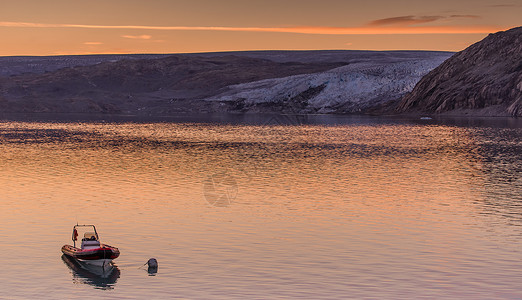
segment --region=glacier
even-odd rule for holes
[[[228,86],[220,93],[204,100],[215,102],[240,104],[239,109],[243,111],[256,112],[263,112],[270,108],[283,108],[286,112],[301,113],[357,113],[393,100],[399,99],[414,88],[421,78],[448,58],[450,55],[428,58],[389,63],[385,62],[366,62],[354,63],[319,73],[276,78]]]

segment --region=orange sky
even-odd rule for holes
[[[38,0],[0,0],[0,33],[3,39],[0,55],[37,55],[115,53],[171,53],[239,50],[290,49],[425,50],[460,50],[481,39],[489,33],[522,25],[519,20],[522,13],[522,0],[495,1],[487,0],[444,0],[432,1],[406,0],[391,1],[381,0],[352,1],[330,0],[315,1],[301,0],[220,0],[195,0],[187,1],[165,0],[92,0],[88,1]]]

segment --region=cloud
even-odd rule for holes
[[[374,20],[367,24],[370,26],[377,26],[398,25],[407,26],[411,25],[427,23],[436,21],[445,18],[441,16],[400,16],[398,17],[394,17],[382,19]]]
[[[127,35],[123,35],[120,37],[131,39],[137,39],[148,40],[152,38],[152,36],[148,35],[141,35],[137,36]]]
[[[476,15],[452,15],[448,17],[449,19],[452,18],[462,18],[475,19],[479,19],[483,17]]]
[[[374,25],[373,26],[351,27],[224,27],[202,26],[189,27],[187,26],[154,26],[132,25],[96,25],[74,24],[57,24],[14,22],[0,22],[0,27],[46,28],[67,28],[90,29],[131,29],[150,30],[173,31],[213,31],[236,32],[261,32],[284,33],[309,34],[322,35],[367,35],[390,34],[482,34],[495,32],[508,29],[507,27],[484,26],[436,26],[408,27],[408,19],[413,20],[414,24],[425,23],[430,22],[429,19],[440,18],[435,16],[429,17],[420,17],[406,16],[373,21],[371,23],[375,24],[396,25],[382,27]],[[396,20],[395,24],[392,20]]]
[[[87,45],[101,45],[104,43],[100,42],[85,42],[82,44]]]
[[[493,5],[488,5],[488,7],[502,8],[509,7],[516,7],[520,5],[512,4],[495,4]]]
[[[368,26],[386,26],[390,25],[401,26],[407,26],[428,23],[437,21],[441,20],[456,19],[460,18],[477,19],[482,17],[475,15],[461,15],[439,16],[415,16],[409,15],[411,16],[401,16],[375,20],[368,23]]]

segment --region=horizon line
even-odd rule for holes
[[[213,54],[243,52],[304,52],[327,51],[349,51],[372,52],[437,52],[456,53],[460,51],[450,50],[401,49],[378,50],[364,49],[258,49],[256,50],[228,50],[206,51],[184,52],[96,52],[72,53],[60,53],[36,55],[27,54],[9,55],[0,55],[0,58],[7,57],[48,57],[71,56],[84,56],[107,55],[159,55],[163,56],[174,55]]]

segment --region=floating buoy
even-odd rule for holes
[[[147,263],[148,267],[151,268],[158,268],[158,263],[156,259],[154,258],[150,258]]]
[[[158,263],[156,259],[154,258],[150,258],[147,263],[148,267],[148,273],[152,275],[155,275],[157,273],[158,269]]]

